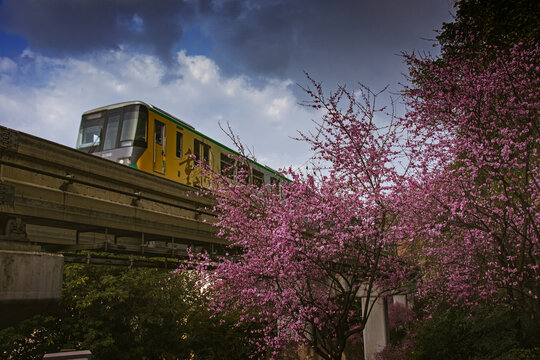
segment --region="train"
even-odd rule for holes
[[[141,101],[129,101],[109,105],[85,111],[82,116],[76,144],[76,149],[128,166],[194,187],[210,187],[211,177],[202,175],[201,164],[205,163],[215,172],[233,178],[238,172],[237,159],[246,159],[242,162],[250,165],[248,171],[249,182],[256,185],[271,184],[279,185],[284,178],[279,172],[245,157],[228,147],[196,130],[192,125],[151,104]]]

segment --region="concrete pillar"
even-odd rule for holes
[[[46,304],[50,304],[60,300],[61,296],[63,272],[63,256],[58,254],[52,254],[40,252],[28,252],[22,251],[0,250],[0,327],[7,326],[30,315],[32,311],[41,308]]]
[[[401,294],[403,295],[394,295],[393,297],[393,301],[394,303],[398,303],[409,309],[412,309],[414,305],[412,295],[407,295]]]
[[[371,299],[370,301],[375,301],[374,305],[363,332],[364,346],[364,360],[376,360],[376,354],[384,349],[384,348],[389,342],[389,333],[387,309],[387,304],[385,298],[379,298],[375,300]]]
[[[0,250],[0,302],[12,302],[32,300],[59,300],[61,296],[63,269],[63,256],[58,254],[53,254],[38,252],[31,252]]]

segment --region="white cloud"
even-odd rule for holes
[[[179,74],[186,76],[203,84],[219,81],[219,67],[211,60],[204,56],[187,56],[184,50],[177,53],[178,64],[180,65]]]
[[[17,69],[17,65],[14,61],[9,58],[4,57],[0,57],[0,73],[9,73],[13,72]]]
[[[253,87],[247,77],[242,76],[227,78],[222,75],[218,66],[209,58],[202,56],[188,56],[183,50],[177,54],[176,62],[166,67],[157,57],[131,52],[127,49],[98,53],[84,60],[72,58],[52,58],[27,50],[18,59],[0,58],[0,110],[3,114],[0,124],[70,146],[74,146],[81,114],[86,110],[105,105],[128,100],[142,100],[160,107],[193,125],[200,131],[231,147],[230,141],[219,128],[218,123],[228,123],[247,145],[254,148],[259,160],[275,168],[304,163],[309,157],[306,146],[289,139],[299,130],[304,130],[311,125],[311,115],[308,110],[299,106],[291,90],[291,81],[269,80],[263,87]]]
[[[282,115],[287,113],[291,108],[292,106],[292,102],[290,98],[288,97],[283,97],[281,98],[277,98],[273,100],[269,106],[267,106],[267,114],[277,120],[283,120]]]

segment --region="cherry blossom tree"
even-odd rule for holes
[[[220,235],[229,241],[229,255],[209,267],[201,266],[205,289],[213,295],[213,310],[224,313],[241,312],[239,324],[257,322],[252,338],[262,351],[279,358],[294,344],[303,344],[325,359],[340,359],[350,339],[363,331],[375,300],[404,290],[415,279],[419,295],[427,295],[459,305],[473,306],[481,302],[496,302],[538,319],[540,315],[539,175],[540,49],[536,43],[531,42],[510,48],[454,46],[441,60],[428,57],[406,56],[412,83],[403,92],[409,111],[401,120],[376,104],[379,95],[362,86],[355,92],[342,87],[326,96],[321,85],[308,77],[310,84],[305,90],[312,100],[305,103],[323,114],[312,133],[300,134],[299,139],[311,145],[315,165],[305,172],[288,170],[283,174],[291,179],[279,187],[275,185],[257,186],[249,183],[249,161],[237,160],[243,164],[233,180],[219,174],[210,174]]]
[[[397,130],[391,113],[383,125],[377,124],[376,117],[385,114],[385,110],[376,106],[377,94],[362,86],[356,93],[341,87],[326,98],[321,85],[309,78],[310,86],[305,89],[312,99],[306,103],[324,115],[312,134],[300,134],[299,138],[311,144],[316,163],[324,165],[324,170],[316,166],[304,173],[289,170],[284,173],[291,181],[283,181],[281,186],[269,185],[258,187],[249,183],[246,162],[234,181],[218,174],[211,174],[213,181],[212,193],[217,198],[216,212],[221,236],[230,242],[228,256],[204,268],[202,277],[207,290],[212,293],[214,310],[218,312],[241,312],[240,322],[257,322],[260,326],[251,337],[262,349],[278,359],[294,344],[300,344],[325,359],[341,359],[346,346],[356,334],[362,334],[375,300],[401,290],[415,269],[398,251],[395,232],[399,230],[400,211],[395,200],[400,197],[402,176],[394,164],[399,154],[395,145]]]
[[[540,103],[540,50],[537,43],[518,44],[509,49],[502,49],[492,46],[477,48],[454,46],[452,52],[446,53],[443,60],[426,57],[407,56],[413,85],[405,88],[405,98],[410,109],[402,124],[410,130],[409,144],[417,177],[410,177],[409,205],[402,208],[409,213],[408,220],[409,226],[403,228],[402,236],[407,236],[415,249],[421,248],[425,272],[420,291],[457,304],[473,306],[483,301],[505,304],[539,321],[540,315],[540,255],[539,232],[540,208],[539,157],[540,135],[539,123]]]

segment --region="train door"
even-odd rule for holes
[[[153,160],[154,164],[153,167],[154,171],[165,174],[165,162],[166,156],[165,152],[166,146],[166,139],[165,124],[157,120],[154,120],[154,152]]]

